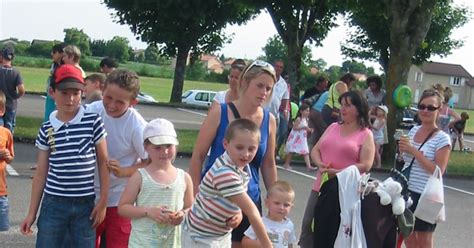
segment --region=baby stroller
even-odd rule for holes
[[[359,192],[359,188],[362,177],[356,166],[350,166],[322,185],[317,203],[315,208],[314,221],[314,247],[352,247],[385,248],[396,247],[397,243],[397,220],[392,211],[392,205],[381,205],[379,196],[373,191],[367,190],[371,193],[366,194]],[[369,176],[367,175],[365,180],[368,181]]]

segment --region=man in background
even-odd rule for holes
[[[5,112],[3,118],[0,118],[0,125],[1,125],[9,129],[12,134],[14,133],[15,122],[16,118],[17,100],[24,95],[25,91],[24,84],[21,76],[19,71],[12,67],[12,62],[14,58],[14,52],[12,48],[6,47],[1,50],[0,55],[0,59],[1,63],[0,68],[0,90],[3,91],[6,97]]]

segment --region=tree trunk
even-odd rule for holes
[[[186,64],[187,59],[190,49],[190,47],[182,46],[184,47],[179,47],[178,50],[174,75],[173,84],[172,90],[170,98],[170,103],[181,103],[181,98],[183,89]]]
[[[301,65],[301,59],[302,47],[297,40],[294,40],[295,36],[290,36],[287,46],[288,60],[287,71],[289,75],[289,82],[291,89],[291,95],[290,100],[294,101],[299,98],[299,88],[298,86],[300,81],[301,75],[300,69]]]
[[[414,0],[408,1],[388,0],[384,0],[389,14],[392,21],[390,29],[390,58],[388,64],[386,89],[387,87],[387,103],[390,109],[387,122],[389,143],[388,149],[384,150],[385,158],[394,158],[396,146],[393,135],[399,121],[399,111],[393,103],[393,93],[396,87],[401,84],[406,84],[409,70],[411,65],[411,60],[415,53],[417,48],[420,46],[428,31],[431,23],[432,11],[437,0]]]

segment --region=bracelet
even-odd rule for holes
[[[145,215],[144,217],[148,217],[148,210],[149,209],[145,208],[144,207]]]

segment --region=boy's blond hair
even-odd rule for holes
[[[105,80],[106,79],[104,75],[95,73],[88,76],[84,79],[84,81],[88,80],[94,83],[99,83],[100,90],[104,90]]]
[[[81,51],[80,50],[77,46],[73,45],[69,45],[65,47],[64,50],[65,55],[69,57],[73,57],[73,61],[76,63],[79,63],[81,55]]]
[[[267,198],[271,196],[273,193],[278,192],[284,193],[291,197],[292,201],[294,200],[295,196],[295,192],[292,186],[288,182],[280,180],[278,180],[271,186],[267,193]]]
[[[123,89],[131,93],[132,99],[134,99],[137,97],[140,90],[139,78],[137,74],[135,72],[123,69],[116,69],[109,74],[106,79],[104,89],[110,84],[114,84]]]

